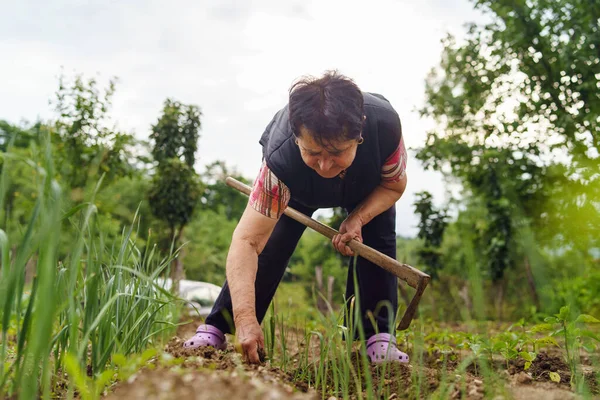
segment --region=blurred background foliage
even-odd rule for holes
[[[439,65],[432,69],[425,86],[426,99],[420,110],[422,117],[435,122],[423,147],[410,151],[425,167],[442,173],[450,191],[445,203],[435,205],[429,192],[419,193],[413,208],[420,218],[418,237],[397,236],[398,259],[430,273],[434,279],[423,300],[421,313],[443,321],[464,319],[481,310],[484,319],[512,320],[523,317],[535,320],[540,314],[556,313],[563,304],[588,313],[600,315],[600,36],[598,3],[580,0],[474,1],[488,16],[489,23],[469,26],[465,39],[446,38]],[[8,177],[0,223],[12,238],[24,234],[24,225],[33,211],[39,178],[28,164],[42,150],[41,139],[49,132],[57,165],[54,178],[67,188],[71,208],[90,196],[101,176],[105,177],[95,200],[108,247],[116,245],[124,228],[135,222],[138,233],[134,239],[142,249],[150,233],[166,255],[172,246],[184,245],[179,260],[186,278],[222,284],[225,277],[225,263],[231,235],[246,205],[246,197],[227,187],[223,179],[230,175],[251,185],[252,177],[241,177],[233,165],[217,162],[198,170],[202,155],[197,152],[202,113],[199,107],[167,99],[144,143],[131,134],[118,131],[110,117],[111,100],[119,84],[115,78],[103,89],[93,78],[61,76],[53,102],[56,112],[55,120],[16,124],[0,121],[0,151],[13,154],[0,165],[1,173]],[[324,277],[334,276],[333,303],[342,303],[348,260],[335,253],[327,240],[308,230],[291,260],[284,281],[296,283],[312,296],[315,289],[315,267],[322,267]],[[59,252],[65,253],[76,234],[76,227],[64,225]],[[482,280],[485,304],[473,304],[473,279]],[[337,229],[345,214],[336,209],[322,220]],[[411,295],[411,289],[401,285],[401,299]]]

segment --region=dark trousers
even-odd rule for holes
[[[365,333],[367,337],[375,333],[376,329],[368,315],[373,312],[378,331],[390,333],[390,327],[394,322],[398,303],[397,294],[397,278],[392,274],[359,256],[355,266],[351,257],[346,286],[346,298],[350,299],[355,294],[354,285],[354,273],[355,269],[359,289],[362,320]],[[277,223],[263,251],[258,258],[258,269],[255,282],[256,308],[258,322],[261,323],[275,294],[277,288],[283,276],[291,256],[306,227],[283,214]],[[362,228],[363,243],[395,259],[396,255],[395,206],[377,216]],[[226,281],[205,323],[215,326],[225,333],[234,333],[232,304],[228,285]],[[301,205],[292,200],[289,205],[306,215],[311,216],[315,210]],[[383,306],[383,302],[391,305],[392,314],[388,314],[388,307]]]

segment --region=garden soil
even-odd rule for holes
[[[258,366],[244,364],[231,343],[225,351],[218,351],[211,348],[183,349],[183,342],[193,335],[197,322],[180,327],[176,336],[169,341],[164,350],[176,361],[167,366],[154,361],[124,382],[118,383],[108,395],[107,399],[176,399],[180,400],[189,399],[284,399],[288,400],[321,399],[321,394],[310,388],[306,381],[294,380],[294,365],[290,365],[287,372],[271,367],[268,362]],[[379,398],[400,399],[427,398],[435,391],[439,398],[458,399],[481,399],[485,398],[526,400],[579,399],[570,388],[569,382],[570,376],[568,366],[556,355],[541,353],[526,372],[522,363],[512,363],[508,369],[496,370],[492,378],[496,381],[494,393],[486,393],[488,386],[485,377],[475,373],[476,368],[468,368],[466,374],[452,374],[458,363],[454,362],[440,362],[438,357],[425,355],[420,366],[401,364],[391,367],[371,366],[374,387],[384,387],[386,395]],[[561,378],[561,383],[552,382],[549,372],[557,372]],[[590,368],[588,376],[591,387],[597,390],[597,386]],[[292,360],[303,348],[291,348]],[[360,366],[357,352],[352,358],[355,364]],[[359,398],[359,393],[351,392],[350,398]],[[330,394],[324,397],[332,400],[336,398]],[[413,368],[421,368],[416,375]],[[415,376],[419,376],[419,382],[415,382]],[[597,393],[594,398],[600,398]]]

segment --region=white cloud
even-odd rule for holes
[[[200,105],[203,112],[199,157],[204,164],[221,158],[249,177],[255,174],[261,155],[258,139],[274,112],[286,102],[288,88],[294,79],[303,74],[316,74],[335,68],[353,78],[363,90],[382,93],[391,101],[401,116],[407,145],[416,148],[423,143],[427,126],[414,111],[423,101],[424,79],[429,69],[438,62],[441,49],[440,40],[450,30],[459,34],[463,23],[480,17],[466,0],[442,1],[376,0],[369,2],[350,0],[305,1],[297,2],[269,0],[249,1],[222,0],[194,1],[108,1],[24,1],[4,4],[0,22],[0,93],[0,117],[15,122],[21,119],[51,118],[52,112],[47,102],[55,90],[62,65],[67,73],[74,71],[90,76],[98,74],[105,81],[112,76],[120,77],[112,115],[122,129],[135,132],[138,137],[147,137],[150,125],[156,121],[165,97]],[[414,235],[416,220],[412,209],[413,193],[426,189],[434,193],[438,202],[442,201],[445,190],[438,175],[423,171],[417,160],[411,159],[408,166],[409,184],[407,192],[398,204],[398,233]]]

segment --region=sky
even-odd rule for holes
[[[459,37],[465,32],[464,23],[481,21],[482,17],[468,0],[303,0],[239,0],[171,0],[90,1],[74,0],[0,0],[0,118],[15,123],[55,117],[49,101],[56,89],[61,71],[68,76],[80,73],[103,82],[114,76],[119,77],[111,117],[118,128],[144,140],[159,116],[165,99],[170,98],[200,107],[203,112],[198,155],[198,173],[209,163],[221,159],[250,179],[255,176],[261,163],[261,150],[258,139],[276,111],[286,104],[289,86],[301,75],[318,75],[333,68],[354,79],[362,90],[382,93],[400,114],[406,146],[410,149],[421,147],[433,123],[420,118],[416,110],[423,104],[425,79],[431,68],[439,64],[443,38],[450,32]],[[440,175],[423,169],[411,150],[407,167],[408,183],[406,192],[397,204],[397,233],[404,236],[416,236],[418,219],[413,210],[414,194],[425,189],[433,193],[436,204],[443,204],[448,194]]]

